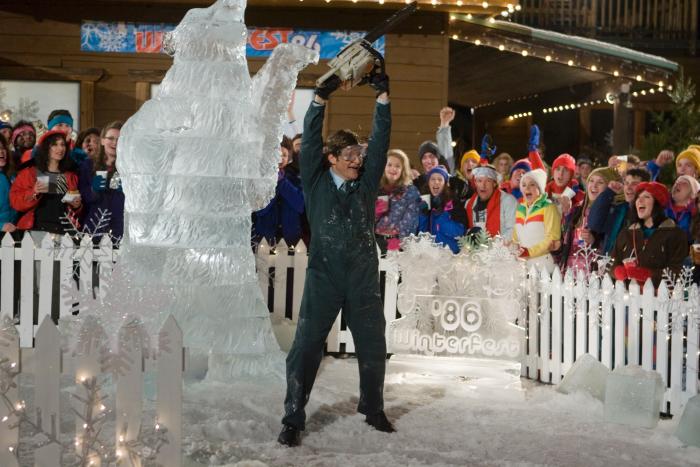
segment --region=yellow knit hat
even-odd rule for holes
[[[481,160],[481,158],[479,154],[476,150],[472,149],[463,154],[460,160],[459,168],[461,168],[465,160],[469,159],[474,161],[475,163],[479,164]]]
[[[697,174],[700,174],[700,150],[696,149],[692,146],[691,146],[677,155],[676,160],[676,164],[683,159],[687,159],[694,165]]]

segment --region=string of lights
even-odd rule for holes
[[[604,99],[593,99],[585,101],[546,106],[535,112],[543,114],[549,114],[561,112],[577,110],[582,108],[598,106],[614,105],[617,97],[614,93],[607,93]],[[630,93],[631,97],[637,98],[641,96],[660,94],[664,93],[666,89],[672,90],[672,85],[665,88],[661,82],[658,88],[651,87],[644,89],[634,91]],[[526,111],[508,115],[508,120],[515,120],[533,116],[533,111]]]
[[[517,54],[526,57],[535,58],[617,78],[646,83],[663,88],[672,75],[671,71],[651,66],[619,57],[614,54],[597,53],[584,47],[577,47],[562,43],[553,43],[544,39],[540,41],[530,36],[519,35],[499,26],[493,27],[488,26],[497,22],[493,16],[486,21],[475,19],[471,15],[451,14],[449,32],[452,39],[498,50],[502,52]],[[499,22],[499,24],[511,25],[513,23]]]

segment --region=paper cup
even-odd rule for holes
[[[379,195],[377,199],[383,201],[383,202],[388,203],[389,198],[388,195],[381,195],[380,197]]]
[[[421,195],[421,199],[427,204],[430,205],[430,196],[429,194],[427,195]]]
[[[108,172],[106,170],[102,170],[100,171],[96,171],[96,175],[97,175],[105,179],[107,178],[107,176]]]

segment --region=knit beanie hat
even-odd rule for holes
[[[552,172],[559,167],[565,167],[570,173],[572,177],[575,172],[576,166],[576,162],[574,158],[570,155],[565,153],[557,157],[554,161],[552,165]]]
[[[521,169],[527,172],[531,171],[532,169],[530,161],[527,159],[521,159],[517,161],[516,161],[512,167],[511,168],[510,173],[511,177],[513,173],[516,170]]]
[[[676,158],[676,164],[683,159],[687,159],[693,164],[696,169],[696,173],[700,174],[700,150],[695,149],[690,147],[678,154]]]
[[[481,157],[477,151],[473,149],[471,149],[463,154],[460,160],[459,168],[461,169],[462,166],[466,159],[467,160],[471,160],[475,162],[477,164],[479,164],[481,160]]]
[[[8,122],[2,121],[0,121],[0,130],[3,129],[7,128],[8,129],[12,129],[12,125]]]
[[[443,177],[446,184],[449,180],[449,174],[445,167],[439,165],[430,170],[427,174],[427,179],[429,180],[432,175],[437,173]]]
[[[547,180],[547,174],[544,170],[540,169],[537,169],[524,173],[520,181],[520,187],[523,191],[524,182],[528,179],[532,179],[537,185],[540,191],[540,195],[544,194]]]
[[[670,194],[666,186],[658,182],[643,182],[638,184],[636,188],[636,193],[638,194],[644,191],[646,191],[651,194],[654,199],[664,208],[669,204],[670,198]]]
[[[695,150],[700,152],[700,145],[698,145],[692,144],[694,145],[690,145],[689,144],[688,149],[695,149]]]
[[[700,183],[694,178],[690,176],[686,175],[681,175],[675,180],[674,185],[680,181],[685,181],[690,186],[691,190],[692,199],[696,199],[700,190]]]
[[[475,177],[486,177],[492,179],[497,182],[499,175],[496,169],[491,165],[484,165],[476,167],[472,171],[472,175]]]
[[[442,155],[438,148],[437,144],[432,141],[424,141],[420,146],[418,151],[419,159],[422,159],[425,154],[429,152],[433,154],[438,158]]]

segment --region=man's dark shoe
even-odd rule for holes
[[[383,411],[376,414],[366,416],[365,422],[377,430],[388,433],[392,433],[396,431],[393,425],[387,418]]]
[[[301,431],[294,427],[289,425],[284,425],[283,428],[278,437],[278,442],[283,445],[290,447],[295,447],[301,445]]]

